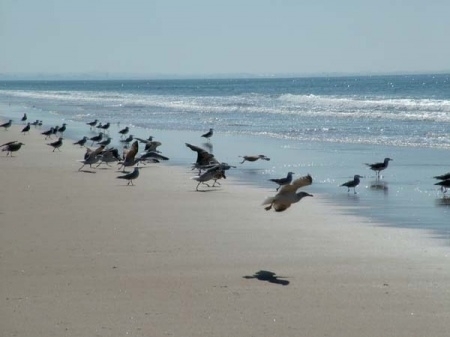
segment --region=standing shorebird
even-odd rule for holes
[[[133,185],[134,187],[133,180],[138,178],[139,176],[139,167],[136,166],[132,172],[125,175],[120,176],[116,177],[119,179],[123,179],[128,180],[127,186],[128,185]]]
[[[63,139],[62,137],[58,137],[60,138],[56,141],[51,143],[46,144],[54,148],[52,152],[54,152],[57,148],[59,152],[60,151],[62,150],[58,149],[63,145]]]
[[[107,123],[101,126],[100,128],[106,131],[107,133],[110,126],[110,124],[108,121]]]
[[[299,202],[302,198],[306,197],[310,197],[314,196],[306,192],[296,192],[299,188],[313,184],[312,183],[312,178],[309,174],[293,181],[291,184],[282,186],[279,191],[274,197],[270,197],[266,199],[263,203],[263,205],[270,205],[264,208],[269,211],[272,207],[277,212],[281,212],[285,210],[291,206],[291,204]]]
[[[90,126],[90,130],[91,129],[96,126],[96,125],[98,121],[96,118],[94,121],[86,123],[86,124]]]
[[[121,136],[122,137],[125,135],[129,132],[129,128],[127,125],[125,128],[119,131],[119,133]]]
[[[208,132],[200,136],[205,138],[209,141],[210,139],[213,135],[213,128],[210,128]]]
[[[290,184],[292,181],[292,177],[294,173],[292,172],[288,172],[287,176],[284,178],[274,179],[270,179],[268,180],[274,182],[279,185],[276,190],[277,192],[281,186]]]
[[[0,125],[0,129],[2,126],[6,131],[10,126],[11,128],[12,122],[11,118],[9,121]]]
[[[27,115],[25,112],[23,116],[21,119],[21,121],[25,122],[27,119]]]
[[[83,147],[87,141],[88,139],[87,135],[86,137],[85,135],[84,137],[76,142],[73,143],[73,145],[80,145],[80,147]]]
[[[41,134],[46,136],[45,139],[49,139],[48,138],[52,139],[51,135],[54,134],[54,129],[52,126],[50,129],[41,133]]]
[[[29,133],[31,126],[30,122],[28,122],[26,126],[22,129],[21,133],[26,134],[24,133]]]
[[[383,162],[371,164],[367,163],[365,165],[369,166],[370,169],[376,172],[377,177],[379,177],[381,171],[386,169],[388,167],[389,161],[390,161],[394,160],[390,158],[385,158]]]
[[[63,122],[62,126],[57,129],[57,132],[61,135],[59,136],[63,136],[63,132],[64,133],[66,129],[66,125],[68,124],[64,123]]]
[[[252,155],[248,156],[239,156],[243,158],[243,161],[239,163],[243,164],[246,161],[252,162],[256,161],[260,159],[263,160],[270,161],[270,158],[269,158],[264,155]]]
[[[13,142],[10,142],[0,145],[0,147],[4,147],[2,149],[2,151],[7,151],[7,156],[10,155],[13,157],[12,152],[14,152],[18,151],[21,147],[22,145],[26,145],[25,144],[20,142],[15,141],[11,141]]]
[[[103,133],[100,132],[98,135],[90,138],[88,139],[92,141],[91,147],[95,142],[100,142],[103,138]]]
[[[351,187],[352,188],[354,189],[354,194],[356,194],[356,185],[357,187],[360,183],[360,178],[362,178],[362,176],[358,175],[354,175],[354,179],[346,182],[339,186],[344,186],[348,188],[348,192],[349,192]]]

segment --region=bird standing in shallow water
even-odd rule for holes
[[[210,139],[213,135],[213,128],[210,128],[208,132],[200,136],[205,138],[209,141]]]
[[[354,175],[354,179],[345,183],[339,186],[344,186],[348,188],[348,192],[349,192],[351,187],[352,188],[354,189],[354,194],[356,194],[356,185],[357,187],[360,183],[360,178],[362,178],[362,176],[358,175]]]
[[[376,172],[377,177],[379,177],[381,171],[386,169],[388,167],[389,161],[390,161],[394,160],[390,158],[385,158],[383,162],[379,163],[370,164],[366,163],[367,167],[368,165],[370,169]]]
[[[287,176],[284,178],[274,179],[270,179],[268,180],[276,183],[279,185],[276,190],[277,192],[281,186],[290,184],[292,181],[292,177],[294,173],[292,172],[288,172]]]
[[[10,142],[0,145],[0,147],[3,147],[2,151],[7,151],[7,156],[10,155],[13,157],[12,152],[14,152],[18,151],[21,147],[22,145],[26,145],[25,144],[20,142],[14,141]]]
[[[291,206],[291,204],[299,202],[303,198],[309,196],[311,197],[314,196],[306,192],[296,192],[299,188],[313,184],[312,183],[312,178],[309,174],[293,181],[291,184],[282,186],[279,191],[274,197],[270,197],[266,199],[263,203],[263,205],[270,205],[264,208],[269,211],[272,207],[276,212],[281,212],[285,210]]]
[[[127,186],[128,185],[133,185],[134,187],[133,180],[138,178],[139,174],[139,167],[136,166],[132,172],[122,176],[119,176],[116,178],[120,179],[124,179],[128,180]]]

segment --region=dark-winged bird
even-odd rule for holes
[[[367,163],[365,165],[369,166],[370,169],[376,172],[377,177],[379,177],[380,172],[388,167],[389,161],[390,161],[394,160],[390,158],[385,158],[383,162],[371,164]]]
[[[6,131],[12,124],[12,120],[10,119],[9,121],[0,125],[0,127],[3,127]]]
[[[354,189],[354,194],[356,194],[356,185],[357,187],[360,183],[360,178],[362,178],[362,176],[358,175],[354,175],[354,179],[346,182],[339,186],[344,186],[348,188],[348,192],[349,192],[351,187],[352,188]]]
[[[256,161],[260,159],[263,160],[270,161],[270,158],[269,158],[264,155],[253,155],[247,156],[248,155],[244,156],[239,156],[243,158],[243,161],[240,163],[242,164],[246,161],[252,162]]]
[[[125,175],[120,176],[116,177],[119,179],[123,179],[128,180],[127,186],[128,185],[134,185],[133,182],[133,180],[138,178],[139,174],[139,167],[135,167],[133,171],[132,172]]]
[[[58,149],[63,145],[63,139],[62,137],[58,137],[60,138],[56,141],[51,143],[46,144],[48,145],[52,147],[53,147],[53,151],[51,152],[54,152],[57,148],[59,152],[60,151],[62,150]]]
[[[13,156],[12,153],[18,151],[21,147],[21,146],[26,144],[19,142],[15,141],[11,141],[13,142],[10,142],[0,145],[0,147],[4,147],[2,149],[2,151],[7,151],[7,156],[9,155]]]
[[[84,137],[76,142],[73,143],[73,145],[80,145],[80,147],[83,147],[87,141],[88,137],[87,139],[87,136],[84,136]]]
[[[270,197],[266,199],[263,203],[263,205],[270,205],[264,208],[269,211],[272,207],[277,212],[281,212],[285,210],[290,207],[293,203],[297,203],[303,198],[308,196],[312,197],[312,195],[308,193],[304,192],[297,192],[298,189],[302,187],[307,186],[312,184],[312,178],[309,174],[293,181],[291,184],[282,186],[279,191],[274,197]]]
[[[31,126],[32,125],[28,122],[26,126],[23,128],[21,132],[24,134],[27,133],[29,133]]]
[[[274,182],[279,185],[276,190],[277,192],[281,186],[289,184],[292,182],[293,177],[292,177],[294,173],[292,172],[288,172],[287,176],[285,178],[271,179],[268,180]]]
[[[200,136],[205,138],[209,141],[210,139],[213,135],[213,128],[210,128],[208,132]]]
[[[121,134],[121,138],[122,137],[128,133],[129,132],[129,128],[127,125],[125,128],[119,131],[119,134]]]
[[[214,155],[203,149],[197,146],[192,145],[187,143],[185,143],[187,147],[188,147],[193,151],[197,152],[197,158],[195,164],[194,162],[193,169],[195,169],[196,168],[200,170],[208,166],[215,164],[219,164],[218,160],[214,157]]]

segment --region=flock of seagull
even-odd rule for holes
[[[116,177],[127,181],[127,185],[134,185],[133,181],[139,177],[139,164],[158,163],[162,160],[170,160],[157,149],[162,142],[154,141],[152,135],[147,139],[142,139],[129,134],[131,128],[127,126],[119,131],[120,141],[123,145],[122,155],[118,149],[113,147],[108,147],[112,139],[109,135],[110,122],[103,124],[95,120],[87,123],[91,130],[99,129],[98,135],[91,137],[85,136],[72,144],[87,148],[84,157],[79,161],[83,165],[77,170],[81,172],[87,164],[91,169],[94,164],[98,167],[103,164],[108,166],[112,163],[117,163],[124,174]],[[282,212],[305,197],[314,196],[304,191],[297,192],[300,188],[311,185],[313,180],[310,174],[293,179],[294,172],[288,172],[286,177],[268,180],[278,185],[275,195],[267,198],[262,204],[266,210],[273,209],[277,212]],[[186,143],[184,144],[198,155],[192,166],[192,170],[198,170],[198,174],[190,178],[197,182],[196,191],[200,191],[199,187],[203,184],[209,187],[214,187],[221,184],[217,180],[226,179],[226,171],[237,167],[217,160],[214,155],[201,147]],[[46,144],[59,152],[63,144],[63,134],[68,126],[64,122],[61,126],[52,127],[40,133],[47,139],[52,139],[53,135],[58,139]],[[18,141],[13,141],[0,145],[1,151],[6,151],[11,157],[25,144]],[[378,180],[380,177],[380,172],[388,168],[391,158],[385,158],[383,162],[364,164],[374,171]],[[433,177],[441,181],[435,184],[440,186],[444,196],[450,186],[450,172],[445,174]],[[356,195],[356,188],[360,183],[360,179],[364,177],[356,173],[353,179],[340,185],[347,188],[347,192],[353,191]],[[239,163],[254,162],[258,160],[271,161],[266,155],[259,155],[252,155],[238,156],[244,159]],[[30,131],[31,126],[42,126],[42,121],[37,120],[31,123],[27,122],[27,117],[25,113],[21,120],[27,124],[21,131],[23,135]],[[209,142],[214,133],[212,128],[201,136]],[[13,121],[9,120],[8,122],[1,124],[0,128],[7,130],[11,126]],[[144,144],[144,152],[139,153],[139,143]],[[88,141],[93,145],[97,144],[96,148],[92,149],[86,145]],[[124,171],[128,167],[133,167],[133,171],[129,172]],[[207,184],[212,180],[212,185]]]

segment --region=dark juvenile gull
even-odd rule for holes
[[[54,134],[54,129],[52,126],[50,129],[41,133],[41,134],[46,136],[45,139],[52,138],[51,135]]]
[[[285,210],[291,206],[291,204],[299,202],[303,198],[308,196],[312,197],[312,195],[306,192],[297,192],[298,189],[302,187],[307,186],[312,184],[312,178],[309,174],[293,181],[291,184],[282,186],[279,191],[274,197],[270,197],[266,199],[263,203],[263,205],[270,205],[264,208],[269,211],[272,207],[277,212],[281,212]]]
[[[260,159],[263,160],[270,161],[270,158],[269,158],[264,155],[251,155],[249,156],[238,156],[243,158],[243,161],[240,163],[242,164],[246,161],[252,162],[256,161]]]
[[[369,166],[370,169],[376,172],[377,177],[379,177],[381,171],[386,169],[388,166],[389,161],[390,161],[394,160],[390,158],[385,158],[383,162],[371,164],[367,163],[365,165]]]
[[[24,133],[29,133],[31,126],[30,122],[28,122],[26,126],[22,129],[21,133],[26,134]]]
[[[192,151],[197,152],[197,157],[196,161],[193,165],[192,169],[197,169],[201,170],[211,165],[219,164],[218,160],[214,157],[214,155],[203,149],[197,146],[192,145],[188,143],[185,143],[187,147],[189,147]]]
[[[98,121],[96,118],[94,121],[86,123],[88,125],[89,125],[91,129],[96,126],[96,125]]]
[[[60,126],[57,131],[62,137],[64,132],[65,132],[67,124],[65,123],[63,123],[61,127]]]
[[[125,167],[129,167],[139,163],[139,158],[136,158],[139,148],[138,141],[134,141],[132,145],[131,145],[129,149],[124,149],[123,161],[118,162],[122,165],[119,169],[119,170],[123,168],[123,172],[125,169]]]
[[[132,140],[133,142],[134,136],[131,134],[125,139],[120,140],[120,142],[124,143],[128,143],[127,144],[131,142]]]
[[[231,168],[231,166],[225,163],[222,163],[220,164],[213,165],[209,168],[203,173],[193,177],[190,179],[196,180],[198,183],[196,187],[196,191],[199,191],[198,188],[200,184],[204,184],[208,186],[208,187],[212,187],[206,183],[207,181],[214,180],[214,182],[212,186],[213,187],[214,187],[216,183],[220,185],[221,184],[216,181],[222,178],[226,180],[225,171]]]
[[[6,131],[12,124],[12,120],[10,119],[9,121],[0,125],[0,129],[2,126]]]
[[[97,136],[94,136],[88,139],[92,141],[91,147],[96,141],[97,143],[100,142],[103,138],[103,133],[100,132]]]
[[[208,132],[200,136],[205,138],[209,141],[210,139],[213,135],[213,128],[210,128]]]
[[[100,145],[102,145],[106,146],[110,144],[112,140],[112,138],[108,137],[106,137],[108,138],[101,141],[97,143]]]
[[[362,178],[362,176],[358,175],[354,175],[354,179],[346,182],[339,186],[344,186],[348,188],[348,192],[349,192],[351,187],[352,188],[354,189],[354,194],[356,194],[356,185],[357,187],[360,183],[360,178]]]
[[[48,145],[52,147],[53,147],[53,151],[51,152],[54,152],[57,148],[59,152],[60,151],[62,150],[58,149],[63,145],[63,140],[62,142],[63,138],[62,137],[58,137],[60,138],[56,141],[51,143],[46,144]]]
[[[78,170],[79,172],[85,165],[89,165],[91,169],[93,164],[97,163],[100,159],[100,156],[94,150],[93,152],[87,153],[85,155],[84,159],[79,161],[80,162],[83,164]]]
[[[279,185],[276,190],[277,192],[281,186],[290,184],[292,181],[293,177],[292,177],[294,173],[292,172],[288,172],[287,176],[285,178],[271,179],[268,180],[274,182]]]
[[[86,136],[84,136],[84,137],[76,142],[73,143],[73,145],[80,145],[80,147],[83,147],[87,141],[88,137]]]
[[[1,148],[2,146],[2,151],[7,151],[7,156],[10,155],[13,157],[12,152],[14,152],[18,151],[21,147],[22,145],[26,145],[25,144],[17,141],[13,141],[0,145]]]
[[[126,127],[120,130],[119,133],[121,136],[122,137],[128,133],[129,132],[129,128],[127,125]]]
[[[107,123],[101,126],[100,128],[106,131],[109,129],[110,125],[110,124],[108,121]]]
[[[123,179],[128,180],[127,186],[128,185],[134,185],[133,182],[133,180],[138,178],[139,174],[139,167],[134,167],[134,169],[132,172],[125,175],[120,176],[116,177],[119,179]]]
[[[110,148],[112,149],[108,149],[102,152],[99,157],[100,158],[100,162],[97,166],[97,167],[104,163],[109,166],[112,166],[108,164],[110,163],[117,162],[121,160],[119,153],[119,151],[115,148]]]
[[[25,112],[23,116],[21,119],[21,121],[25,122],[27,119],[27,115]]]

